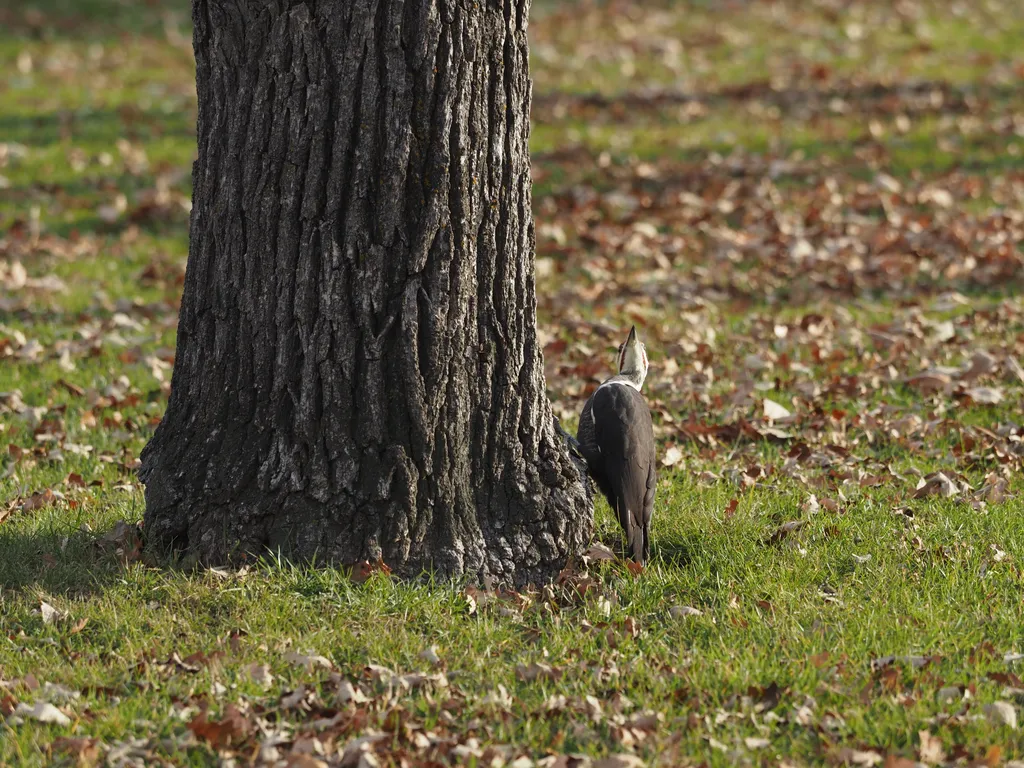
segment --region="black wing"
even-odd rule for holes
[[[580,423],[580,443],[593,475],[607,497],[626,535],[630,557],[643,563],[649,554],[649,526],[653,509],[655,480],[653,427],[649,409],[642,395],[633,387],[622,384],[608,384],[599,388],[585,406]]]
[[[595,428],[594,413],[594,403],[598,393],[603,391],[600,387],[587,401],[581,414],[577,431],[577,439],[582,454],[587,463],[589,473],[596,483],[600,492],[608,498],[610,504],[612,504],[612,491],[608,483],[601,449],[597,442],[597,432]]]

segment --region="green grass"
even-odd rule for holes
[[[570,429],[589,389],[607,374],[622,327],[639,323],[653,362],[645,389],[654,413],[661,457],[678,447],[680,462],[661,471],[650,567],[635,577],[620,562],[596,562],[550,589],[495,596],[448,584],[402,584],[378,575],[358,585],[344,571],[265,560],[239,572],[187,571],[135,556],[121,521],[138,522],[145,502],[133,469],[165,405],[187,239],[196,98],[186,13],[176,4],[47,1],[0,12],[0,454],[0,765],[89,764],[89,744],[60,739],[99,739],[95,757],[116,763],[130,746],[144,762],[218,765],[216,722],[230,723],[229,706],[254,730],[240,734],[239,761],[256,755],[267,733],[283,731],[279,757],[315,750],[331,766],[351,739],[384,729],[389,753],[419,764],[488,765],[499,745],[505,758],[634,753],[658,765],[856,763],[853,750],[922,761],[922,730],[937,738],[948,761],[991,765],[1024,757],[1024,735],[991,719],[986,705],[1023,703],[1016,653],[1024,652],[1024,514],[1020,417],[1024,388],[1010,361],[1024,358],[1022,186],[1020,3],[818,3],[726,4],[537,4],[533,25],[535,94],[533,141],[539,265],[539,321],[554,409]],[[930,393],[904,381],[925,368],[967,366],[981,349],[993,355],[993,368]],[[388,687],[368,665],[446,676],[419,688]],[[15,706],[50,700],[71,723],[18,722]],[[960,485],[952,497],[913,498],[921,477],[940,470]],[[596,538],[618,549],[618,527],[601,500]],[[764,417],[765,397],[793,412],[792,421],[771,425]],[[515,666],[548,663],[555,679],[522,680]],[[1003,402],[988,406],[969,397],[976,386],[999,389]],[[295,653],[322,655],[329,666],[297,667]],[[345,702],[343,681],[356,684],[367,702]],[[940,104],[915,85],[922,79],[946,95]],[[652,87],[686,94],[655,98]],[[43,602],[60,613],[44,621]]]

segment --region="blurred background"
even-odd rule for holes
[[[541,330],[550,388],[558,414],[571,424],[583,398],[610,370],[614,345],[631,321],[642,327],[655,368],[649,383],[662,437],[671,443],[696,440],[713,464],[719,439],[741,436],[744,422],[768,421],[763,400],[773,399],[811,443],[834,428],[819,415],[838,401],[857,409],[882,401],[901,418],[937,392],[947,396],[941,407],[976,404],[1013,410],[1018,390],[970,394],[954,372],[980,350],[994,359],[978,364],[1018,386],[1012,361],[1022,352],[1020,309],[1024,120],[1024,4],[1000,0],[977,2],[790,0],[755,2],[540,2],[534,7],[530,31],[535,92],[532,139]],[[26,443],[26,450],[66,452],[64,442],[85,444],[110,465],[130,469],[159,415],[168,390],[178,300],[185,266],[196,109],[189,9],[185,2],[75,1],[7,2],[0,12],[0,359],[0,390],[68,405],[66,412],[39,417],[46,440]]]

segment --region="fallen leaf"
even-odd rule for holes
[[[398,686],[407,690],[436,689],[443,689],[448,687],[449,683],[445,673],[426,674],[424,673],[408,673],[396,676],[391,680]]]
[[[982,763],[988,768],[995,768],[1001,764],[1002,756],[1002,748],[998,745],[991,745],[986,751],[982,759]],[[1021,768],[1021,765],[1016,765],[1011,761],[1006,764],[1007,768]]]
[[[681,606],[677,605],[670,608],[669,613],[671,617],[676,619],[688,617],[694,617],[703,615],[703,612],[696,608],[689,606]]]
[[[245,674],[248,678],[264,689],[270,688],[274,681],[274,677],[270,669],[269,665],[263,664],[253,663],[244,668]]]
[[[587,551],[586,556],[590,559],[597,562],[602,561],[614,561],[616,557],[613,551],[601,542],[594,542]]]
[[[672,444],[665,452],[660,463],[666,467],[672,467],[678,465],[683,461],[684,455],[682,451],[678,446]]]
[[[1016,358],[1012,356],[1007,356],[1004,364],[1009,374],[1016,378],[1018,383],[1024,383],[1024,369]]]
[[[952,340],[956,334],[955,327],[952,321],[946,320],[935,323],[931,325],[932,335],[936,342],[943,343]]]
[[[532,682],[539,679],[553,680],[558,680],[562,675],[562,670],[555,668],[550,665],[543,663],[532,663],[528,665],[518,664],[515,669],[517,679],[526,682]]]
[[[286,662],[294,666],[301,666],[308,673],[319,667],[330,670],[333,666],[331,661],[323,656],[314,654],[304,654],[290,651],[283,656]]]
[[[750,686],[747,691],[747,695],[754,701],[754,708],[756,712],[765,712],[773,709],[780,703],[783,691],[774,680],[767,687]]]
[[[780,404],[772,400],[765,398],[763,401],[763,411],[766,418],[772,421],[778,421],[788,419],[792,415],[790,411]]]
[[[436,645],[432,645],[419,653],[419,658],[423,659],[432,666],[438,666],[442,664],[441,658],[438,653],[438,648]]]
[[[31,706],[24,703],[19,703],[16,708],[14,714],[32,719],[44,723],[66,726],[71,724],[71,719],[55,706],[47,702],[41,701],[37,701]]]
[[[918,669],[925,667],[936,658],[919,655],[905,655],[901,656],[892,655],[871,660],[870,667],[872,671],[880,670],[888,667],[898,662],[909,665],[913,668]]]
[[[391,738],[391,734],[375,731],[355,738],[348,742],[340,749],[341,755],[338,765],[342,768],[369,768],[378,764],[375,762],[363,762],[362,759],[373,755],[374,746],[378,743]]]
[[[884,759],[880,753],[872,750],[859,750],[847,747],[843,747],[834,753],[834,759],[837,763],[855,766],[874,766],[883,763]]]
[[[187,727],[197,738],[210,744],[213,748],[217,749],[241,743],[252,729],[252,725],[248,721],[234,705],[228,703],[222,720],[210,721],[207,712],[201,712],[192,721],[188,723]]]
[[[103,548],[113,552],[122,565],[127,565],[140,559],[142,554],[142,542],[140,525],[127,523],[123,520],[118,520],[112,529],[100,538],[98,543]]]
[[[643,768],[646,764],[642,759],[634,755],[624,753],[611,755],[597,760],[592,763],[592,768]]]
[[[75,738],[69,737],[59,737],[50,746],[50,752],[68,756],[79,766],[88,766],[96,764],[99,758],[100,746],[100,739],[81,737]]]
[[[806,525],[806,521],[802,520],[793,520],[782,524],[770,535],[765,542],[770,545],[777,544],[785,540],[791,534],[799,530]]]
[[[52,504],[60,498],[52,489],[45,489],[45,490],[34,493],[21,503],[21,512],[33,512]]]
[[[351,568],[350,577],[353,582],[359,584],[365,583],[369,579],[376,574],[380,574],[385,577],[391,575],[391,568],[384,563],[382,559],[378,559],[376,562],[364,561],[357,563]]]
[[[357,704],[369,702],[369,698],[361,691],[359,687],[348,680],[342,680],[338,687],[338,700],[342,703],[347,703],[351,702]]]
[[[948,391],[952,385],[952,380],[950,376],[944,373],[924,372],[905,379],[904,383],[925,395],[935,394]]]
[[[884,768],[919,768],[920,764],[915,760],[897,755],[890,754],[885,757]]]
[[[1004,394],[1002,389],[994,387],[974,387],[966,390],[965,393],[972,401],[978,404],[989,405],[993,405],[1001,403],[1005,398]]]
[[[985,350],[978,350],[974,354],[965,370],[958,376],[961,380],[969,382],[991,373],[997,369],[997,362],[995,358]]]
[[[375,683],[387,685],[397,676],[395,672],[389,668],[381,665],[371,663],[366,665],[365,670],[365,674]]]
[[[957,686],[947,686],[939,689],[936,695],[937,699],[940,703],[946,703],[952,701],[958,701],[962,699],[964,689]]]
[[[934,496],[938,496],[944,498],[950,498],[957,495],[958,490],[955,484],[942,472],[936,472],[922,478],[913,496],[914,499],[928,498]]]
[[[64,704],[81,699],[81,692],[71,689],[63,685],[46,682],[42,688],[42,699],[51,703]]]
[[[996,725],[1003,725],[1007,726],[1012,730],[1017,729],[1017,713],[1015,708],[1010,702],[1000,701],[983,706],[983,710],[990,722]]]
[[[930,765],[935,765],[944,763],[946,759],[941,740],[926,730],[921,730],[918,735],[920,743],[918,751],[918,757],[921,762]]]
[[[15,712],[18,705],[17,701],[11,694],[5,694],[0,697],[0,716],[6,718]]]
[[[43,600],[40,605],[40,611],[44,625],[51,625],[61,620],[66,614],[62,611],[56,608]]]
[[[730,519],[735,513],[738,507],[739,503],[739,498],[733,498],[726,506],[724,510],[724,515],[725,519]]]

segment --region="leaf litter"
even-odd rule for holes
[[[756,519],[760,541],[799,551],[823,542],[835,520],[861,511],[868,490],[881,488],[902,527],[895,543],[923,556],[933,547],[913,529],[944,504],[966,505],[980,513],[1013,497],[1024,432],[1012,412],[1022,395],[1019,334],[1024,307],[1014,295],[982,302],[979,291],[1020,284],[1021,197],[1016,173],[985,174],[964,166],[901,175],[898,139],[931,119],[938,144],[982,140],[1001,152],[1020,124],[1013,105],[994,98],[1008,64],[996,58],[972,85],[853,74],[793,55],[767,57],[763,81],[731,82],[713,62],[750,34],[743,17],[677,29],[670,13],[641,7],[623,10],[561,9],[530,27],[538,62],[535,119],[540,127],[568,118],[595,128],[535,154],[540,338],[556,414],[574,418],[585,395],[605,376],[623,317],[638,318],[655,356],[647,391],[654,413],[663,473],[686,471],[728,491],[718,507],[727,526]],[[0,506],[0,525],[91,502],[86,458],[105,464],[105,490],[130,493],[139,443],[154,425],[144,405],[165,402],[174,352],[156,341],[173,324],[184,269],[181,259],[156,255],[136,273],[139,285],[163,299],[98,299],[56,340],[23,323],[0,326],[0,363],[28,372],[52,363],[70,380],[53,388],[65,398],[0,394],[0,435],[10,443],[0,468],[16,492]],[[484,714],[503,719],[519,705],[519,690],[500,684],[481,697],[465,691],[436,651],[416,658],[426,671],[401,672],[370,664],[343,676],[331,661],[308,650],[254,662],[247,677],[262,692],[255,700],[202,708],[189,722],[195,739],[218,750],[307,765],[415,761],[544,764],[536,755],[490,743]],[[137,140],[126,138],[110,146],[109,160],[138,182],[129,193],[106,189],[92,208],[104,231],[66,237],[47,231],[45,215],[16,220],[0,237],[0,306],[6,319],[61,305],[69,286],[52,267],[93,258],[105,247],[121,258],[150,222],[186,222],[181,169],[164,173]],[[560,616],[612,652],[638,640],[648,622],[684,618],[687,628],[725,613],[688,595],[658,617],[626,615],[616,577],[630,573],[612,545],[595,545],[547,591],[465,590],[459,605],[467,620],[505,622],[536,642],[538,621]],[[817,155],[774,140],[763,150],[746,149],[743,137],[686,145],[723,106],[760,124],[794,120],[843,132],[851,122],[865,133],[829,143],[851,147],[851,155]],[[650,711],[626,717],[596,694],[618,676],[608,659],[594,671],[595,696],[550,695],[551,708],[605,728],[620,749],[643,749],[666,724]],[[828,19],[829,10],[783,3],[750,8],[750,23],[788,26],[807,39],[836,39],[840,51],[872,39],[873,22]],[[843,718],[797,698],[786,718],[816,733],[837,763],[898,765],[909,759],[870,745],[832,746],[844,732]],[[110,764],[153,756],[157,741],[129,737],[115,744],[54,742],[53,750],[79,755],[105,751]],[[576,661],[527,655],[515,682],[538,688],[578,677]],[[629,79],[620,91],[554,88],[553,80],[567,72],[582,80],[610,60]],[[97,540],[97,548],[130,565],[140,555],[140,529],[124,520]],[[208,657],[171,654],[147,667],[160,675],[199,678],[210,668]],[[637,119],[681,127],[654,155],[630,145]],[[746,494],[780,487],[793,491],[792,516],[766,519]],[[730,756],[769,748],[769,735],[736,737],[715,730],[706,743]],[[90,359],[115,354],[119,374],[98,386],[81,374]],[[758,716],[781,709],[779,687],[767,684],[745,694]],[[898,9],[923,57],[930,56],[917,2]],[[64,464],[68,483],[22,484],[39,467]],[[365,561],[351,570],[358,584],[388,578],[387,565]],[[878,687],[903,684],[891,675],[924,656],[878,664]],[[644,80],[651,71],[698,84],[689,93]],[[943,744],[919,731],[920,760],[938,760]],[[749,621],[745,606],[778,603],[777,596],[744,596],[730,611]],[[278,690],[285,675],[307,676],[332,688],[329,698],[309,680],[290,691]],[[415,696],[453,719],[427,727]],[[605,766],[644,764],[641,757],[622,753],[590,761]],[[4,144],[0,171],[32,151]],[[43,622],[63,632],[71,623],[39,606]],[[41,71],[40,55],[17,60],[20,74]],[[978,546],[995,565],[1013,563],[986,542]],[[1006,708],[991,706],[979,713],[1008,727]],[[76,168],[107,162],[74,151]],[[951,760],[984,760],[992,753],[959,754],[948,749]],[[558,765],[584,765],[588,759],[551,755]],[[952,543],[935,557],[965,557]],[[863,302],[864,296],[882,297],[886,312]],[[593,145],[603,130],[612,134],[607,147]],[[718,716],[698,703],[699,720]]]

